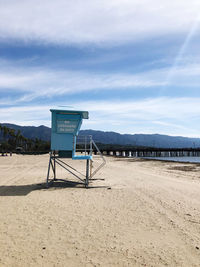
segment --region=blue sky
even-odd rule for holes
[[[88,110],[91,118],[84,122],[83,128],[133,134],[138,133],[154,133],[200,137],[200,9],[200,0],[176,0],[172,1],[148,0],[78,0],[74,1],[62,0],[57,1],[51,0],[17,0],[0,0],[0,102],[1,122],[8,122],[23,125],[42,125],[50,126],[50,114],[49,109],[64,106],[80,110]]]

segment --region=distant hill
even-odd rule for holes
[[[155,134],[133,134],[135,135],[127,134],[121,134],[114,132],[92,131],[94,130],[83,130],[79,133],[82,135],[92,135],[95,142],[98,142],[106,144],[113,144],[126,145],[141,146],[169,148],[187,148],[200,147],[200,138],[193,138],[181,137],[177,136],[177,137],[165,135]]]
[[[175,148],[183,148],[200,147],[200,138],[190,138],[177,136],[177,137],[165,135],[155,134],[133,134],[135,135],[127,134],[121,134],[114,132],[108,132],[89,130],[82,130],[79,135],[92,135],[95,141],[104,144],[116,144],[121,145],[144,146],[152,147]],[[22,126],[11,124],[5,123],[1,124],[16,130],[20,130],[22,135],[28,138],[34,139],[37,138],[45,141],[50,140],[51,132],[51,128],[44,126],[34,127],[36,126]]]
[[[10,128],[15,129],[16,131],[20,130],[22,135],[27,138],[34,139],[36,138],[47,141],[50,140],[51,133],[51,129],[48,127],[42,125],[38,127],[32,126],[21,126],[13,124],[5,123],[1,123],[1,125],[6,126]]]

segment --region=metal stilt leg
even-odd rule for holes
[[[91,178],[92,174],[93,162],[93,160],[90,160],[90,174],[89,178]]]
[[[47,175],[46,184],[47,189],[49,187],[48,183],[49,179],[50,168],[51,164],[51,152],[50,155],[49,162]]]
[[[55,155],[55,151],[54,154],[54,169],[53,167],[54,175],[54,181],[56,181],[56,164]]]
[[[86,166],[86,175],[85,186],[87,189],[89,182],[89,161],[91,160],[87,159]]]

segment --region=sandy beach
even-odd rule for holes
[[[14,155],[10,157],[0,157],[0,212],[1,216],[0,225],[0,266],[115,266],[200,266],[200,165],[194,164],[166,162],[147,160],[106,157],[107,164],[96,176],[89,189],[70,187],[60,185],[45,189],[44,184],[46,177],[48,162],[48,155],[30,156]],[[72,163],[78,168],[83,168],[79,161]],[[60,170],[59,175],[71,176]]]

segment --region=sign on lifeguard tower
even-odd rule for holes
[[[58,180],[64,180],[62,179],[56,179],[56,163],[65,169],[82,182],[87,187],[89,183],[89,179],[105,164],[105,160],[102,155],[91,136],[87,137],[81,136],[84,143],[82,146],[81,154],[76,154],[77,150],[76,148],[77,144],[77,137],[79,133],[82,123],[83,119],[89,119],[88,111],[63,110],[55,109],[51,109],[52,118],[51,121],[51,148],[49,164],[47,176],[47,186],[52,182]],[[84,178],[80,177],[80,172],[76,170],[63,160],[65,158],[70,158],[73,160],[86,160],[86,174]],[[93,146],[96,152],[100,153],[103,162],[92,174],[92,158]],[[51,167],[53,171],[54,178],[49,182],[49,176]]]

